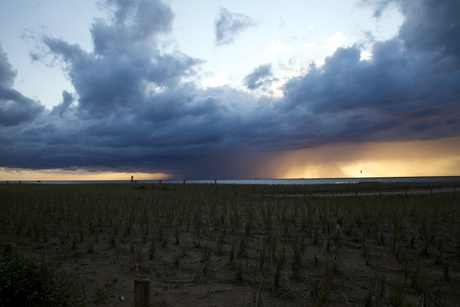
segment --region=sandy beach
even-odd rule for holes
[[[56,263],[59,271],[70,273],[78,279],[85,306],[134,306],[134,280],[149,280],[150,306],[456,306],[460,304],[460,213],[458,188],[435,187],[434,193],[425,186],[360,186],[360,192],[356,193],[356,184],[321,196],[305,192],[302,187],[262,186],[256,188],[236,185],[126,185],[0,185],[0,205],[1,242],[11,243],[14,251],[38,261]],[[316,194],[328,187],[317,187]]]

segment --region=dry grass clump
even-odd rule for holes
[[[314,191],[313,187],[222,185],[164,184],[142,185],[0,185],[0,241],[13,243],[20,253],[60,264],[61,269],[76,275],[83,281],[87,304],[132,305],[132,282],[135,277],[151,278],[153,298],[157,304],[228,305],[284,305],[341,306],[357,305],[374,306],[455,306],[460,304],[460,225],[459,193],[357,197],[290,197],[290,191]],[[334,192],[355,191],[356,186],[339,185]],[[376,184],[359,186],[375,191]],[[271,196],[274,190],[286,195]],[[316,191],[328,192],[320,185]],[[407,187],[393,185],[395,190]]]

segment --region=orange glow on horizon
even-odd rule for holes
[[[7,180],[12,181],[36,181],[40,180],[47,181],[57,181],[102,180],[125,180],[129,181],[133,175],[134,180],[161,180],[169,178],[167,174],[159,173],[139,173],[117,172],[92,172],[77,170],[79,171],[61,170],[33,170],[11,169],[0,168],[0,180],[7,181]]]
[[[347,143],[321,146],[313,148],[290,151],[282,154],[276,161],[279,178],[327,178],[350,177],[400,177],[423,176],[460,176],[460,137],[437,140],[354,144]]]
[[[239,161],[245,161],[255,166],[250,174],[242,175],[241,179],[248,178],[294,178],[387,177],[436,176],[460,176],[460,137],[436,140],[371,143],[360,143],[356,144],[348,143],[318,146],[313,148],[293,150],[280,153],[268,152],[253,152],[249,155],[240,154]],[[0,181],[75,180],[129,180],[133,175],[135,180],[165,180],[170,178],[170,174],[162,173],[95,172],[80,170],[31,170],[0,168]],[[199,178],[203,179],[215,179],[213,178]]]

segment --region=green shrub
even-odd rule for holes
[[[49,263],[34,260],[26,258],[16,253],[12,253],[9,255],[0,255],[0,306],[84,306],[84,300],[80,288],[77,279],[70,275],[58,272],[55,266]]]

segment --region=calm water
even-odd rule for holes
[[[419,182],[460,181],[460,176],[434,176],[432,177],[377,177],[355,178],[316,178],[312,179],[308,178],[290,179],[246,179],[212,180],[159,180],[139,180],[135,182],[138,184],[172,184],[170,183],[191,184],[195,183],[202,184],[255,184],[336,184],[347,183],[370,182]],[[101,180],[89,181],[81,180],[79,181],[21,181],[21,183],[30,184],[119,184],[130,183],[130,180],[109,180],[105,181]],[[9,181],[9,183],[18,183],[18,181]],[[3,181],[0,183],[7,183],[7,181]]]

